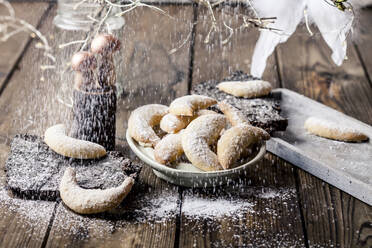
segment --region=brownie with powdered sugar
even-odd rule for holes
[[[219,90],[216,86],[223,81],[245,81],[257,79],[241,71],[238,71],[221,81],[211,80],[197,84],[192,89],[190,93],[209,96],[214,98],[218,101],[225,101],[240,110],[249,121],[253,125],[264,129],[271,134],[275,131],[285,131],[288,124],[288,120],[280,115],[281,110],[280,105],[280,97],[273,94],[263,97],[250,99],[238,97],[231,95]],[[217,111],[219,107],[212,107]]]
[[[44,142],[41,137],[25,134],[20,134],[15,136],[11,143],[11,151],[5,165],[6,179],[6,187],[19,197],[30,199],[55,200],[59,198],[59,184],[66,167],[73,167],[76,169],[78,185],[88,189],[105,189],[119,186],[127,176],[137,177],[141,169],[140,165],[123,156],[120,152],[112,151],[107,152],[107,156],[100,159],[71,159],[58,154],[51,150]]]

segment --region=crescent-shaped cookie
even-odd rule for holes
[[[145,105],[138,108],[133,111],[130,116],[128,122],[128,129],[130,136],[138,142],[142,143],[149,144],[154,147],[160,140],[160,139],[153,129],[154,126],[159,125],[160,121],[161,121],[162,117],[168,113],[168,107],[164,105],[158,104],[148,104],[150,105]]]
[[[260,141],[261,140],[267,140],[271,137],[267,132],[260,128],[245,124],[241,124],[233,127],[225,131],[218,141],[217,146],[217,152],[218,160],[221,165],[224,169],[230,169],[235,163],[238,160],[246,153],[248,149],[251,145]]]
[[[307,131],[318,136],[330,139],[349,142],[359,142],[364,141],[369,139],[368,136],[359,131],[352,128],[343,126],[337,123],[323,119],[315,117],[309,117],[305,122],[304,126]]]
[[[59,154],[67,157],[83,159],[94,159],[102,157],[106,155],[106,151],[104,147],[98,144],[91,142],[77,139],[67,136],[65,126],[62,124],[58,124],[47,129],[44,135],[44,142],[54,151]]]
[[[184,153],[182,145],[182,135],[183,131],[182,129],[179,133],[166,135],[155,147],[154,152],[154,156],[156,161],[164,165],[169,164],[175,161]]]
[[[227,81],[219,83],[217,86],[218,89],[232,95],[237,97],[252,98],[259,97],[267,95],[271,92],[272,88],[271,84],[269,82],[261,80],[252,80],[250,81]]]
[[[182,144],[185,154],[192,164],[202,170],[207,171],[214,171],[222,169],[218,161],[217,155],[211,150],[209,146],[215,143],[219,137],[222,130],[226,125],[226,117],[220,114],[215,114],[213,115],[204,115],[197,118],[190,123],[183,133],[182,138]]]
[[[180,97],[176,99],[170,104],[169,108],[169,112],[175,115],[188,116],[194,116],[196,111],[200,109],[204,109],[209,107],[217,103],[218,102],[214,99],[210,97],[201,95],[189,95],[181,97]]]
[[[247,118],[245,117],[243,113],[233,106],[228,103],[224,101],[220,102],[219,102],[217,106],[224,114],[227,118],[233,127],[234,126],[241,124],[249,124],[249,122]]]
[[[216,112],[210,110],[202,109],[196,112],[194,116],[184,116],[176,115],[169,113],[163,117],[160,123],[160,128],[164,131],[168,133],[176,133],[181,130],[185,128],[191,121],[198,117],[202,115],[211,114],[216,114]]]
[[[117,187],[103,190],[99,189],[83,189],[77,184],[76,175],[75,169],[68,167],[65,171],[60,183],[59,189],[61,198],[65,205],[67,206],[75,212],[82,214],[93,214],[103,212],[111,209],[119,205],[131,190],[134,183],[134,179],[128,176],[121,185]]]

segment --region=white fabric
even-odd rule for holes
[[[275,23],[269,25],[269,27],[281,30],[277,32],[263,29],[257,42],[253,55],[251,69],[251,75],[261,78],[266,66],[266,60],[272,53],[277,45],[287,41],[290,36],[295,32],[297,26],[304,18],[305,11],[310,22],[318,26],[323,38],[332,50],[332,58],[336,65],[341,65],[346,56],[346,50],[347,46],[346,39],[346,34],[350,31],[352,23],[352,13],[349,11],[341,11],[334,7],[328,4],[323,0],[253,0],[253,4],[260,17],[277,17]]]

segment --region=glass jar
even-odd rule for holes
[[[89,0],[85,1],[79,0],[58,0],[57,16],[54,19],[54,24],[58,27],[62,29],[71,30],[80,30],[89,31],[95,20],[102,10],[103,5],[98,2],[98,0]],[[116,7],[113,7],[110,14],[107,18],[104,23],[109,30],[115,30],[121,28],[124,24],[124,20],[122,17],[114,15],[120,12],[120,8]]]

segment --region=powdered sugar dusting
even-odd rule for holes
[[[233,127],[234,126],[239,124],[243,124],[245,123],[249,124],[249,120],[244,116],[243,112],[239,111],[238,109],[231,105],[226,101],[221,101],[223,102],[219,102],[218,105],[219,108],[224,114],[227,118]]]
[[[204,115],[192,121],[189,125],[184,132],[182,136],[182,145],[184,149],[184,153],[193,165],[203,170],[218,170],[220,166],[218,162],[217,155],[210,150],[209,145],[215,143],[218,138],[221,131],[226,125],[226,118],[222,115],[216,114],[214,115]]]
[[[275,189],[271,188],[262,188],[260,193],[258,195],[259,198],[266,199],[280,198],[280,199],[284,200],[284,201],[294,197],[296,192],[294,188],[290,189],[284,188]]]
[[[263,214],[258,212],[255,208],[258,199],[267,200],[272,200],[274,199],[280,201],[287,202],[294,198],[296,193],[294,188],[280,188],[258,187],[250,187],[244,189],[244,195],[249,197],[235,197],[211,196],[205,197],[186,195],[183,200],[182,207],[182,213],[186,216],[194,219],[203,218],[210,218],[233,217],[235,218],[240,217],[245,213],[250,213],[258,215]],[[271,215],[276,216],[278,215],[274,209],[266,209],[265,212],[269,211]]]
[[[45,132],[45,137],[44,141],[50,148],[59,154],[69,157],[76,158],[98,158],[102,157],[106,155],[106,151],[104,147],[98,144],[88,141],[73,138],[66,135],[66,130],[64,124],[59,124],[48,128]]]
[[[60,195],[64,203],[77,212],[82,213],[94,213],[103,212],[120,204],[125,197],[130,191],[135,180],[128,176],[121,185],[117,187],[103,190],[99,189],[84,189],[79,186],[76,180],[76,172],[74,168],[68,167],[65,171],[60,184]]]
[[[92,238],[103,238],[107,236],[115,231],[115,221],[108,218],[106,219],[99,216],[93,216],[81,215],[77,214],[66,208],[63,204],[59,204],[56,212],[52,230],[51,231],[51,235],[53,235],[54,239],[64,238],[59,235],[68,236],[72,236],[77,237],[81,240]]]
[[[175,220],[178,210],[178,195],[174,195],[166,193],[159,194],[150,192],[142,193],[137,193],[129,199],[125,199],[119,207],[102,214],[96,215],[80,215],[73,212],[61,204],[57,207],[56,218],[54,222],[52,231],[54,236],[62,234],[77,237],[82,240],[92,238],[106,238],[114,234],[122,227],[127,230],[127,225],[135,224],[146,224],[146,228],[154,229],[158,226]],[[115,237],[115,239],[123,240],[127,237],[120,235]]]
[[[253,212],[252,208],[253,204],[249,202],[240,201],[238,200],[216,199],[208,199],[196,197],[185,197],[185,201],[182,207],[182,212],[185,216],[189,217],[204,218],[217,218],[226,216],[239,215],[245,212],[249,211]]]
[[[158,104],[149,104],[140,107],[134,110],[131,114],[128,121],[128,130],[132,138],[139,142],[148,143],[153,145],[157,143],[160,139],[157,135],[152,126],[158,125],[160,122],[162,117],[168,113],[168,107],[164,105]]]
[[[188,125],[193,118],[193,117],[184,116],[180,116],[174,115],[169,113],[163,117],[160,123],[160,128],[164,131],[168,133],[175,133],[184,128]]]
[[[338,125],[358,130],[371,138],[372,136],[372,131],[371,127],[310,99],[306,97],[287,90],[280,90],[282,97],[282,107],[283,115],[290,119],[287,132],[276,132],[276,137],[296,147],[296,156],[288,155],[288,157],[296,157],[298,161],[304,161],[310,158],[317,162],[311,162],[306,165],[317,176],[326,181],[331,181],[339,188],[366,201],[371,198],[367,187],[372,183],[371,168],[372,141],[358,143],[342,142],[321,137],[311,134],[304,129],[304,124],[307,119],[312,116],[334,122]],[[270,150],[277,146],[272,143]]]
[[[193,116],[194,115],[194,111],[199,109],[203,109],[213,105],[217,103],[218,102],[214,99],[210,97],[202,95],[185,95],[187,96],[180,97],[176,99],[170,104],[169,109],[170,113],[177,115]]]
[[[214,98],[219,101],[225,101],[242,111],[244,115],[252,125],[260,127],[271,133],[274,131],[285,131],[287,124],[287,120],[280,115],[280,102],[272,95],[267,97],[250,99],[236,97],[221,91],[216,87],[219,81],[213,80],[208,81],[197,84],[192,88],[191,93],[196,94],[203,94]],[[222,81],[245,81],[255,79],[241,71],[238,71]]]
[[[340,134],[343,133],[348,133],[346,132],[354,133],[359,135],[362,134],[359,130],[356,129],[349,126],[342,125],[342,123],[339,123],[332,121],[316,117],[309,117],[306,121],[307,125],[313,125],[320,126],[327,129],[332,130],[338,131]]]
[[[225,81],[218,84],[217,87],[218,89],[227,93],[238,97],[253,98],[263,96],[269,94],[272,88],[271,84],[269,82],[260,80],[250,80],[246,81]]]
[[[295,229],[301,227],[298,212],[298,207],[296,197],[296,190],[293,188],[282,187],[278,188],[264,187],[249,187],[239,187],[221,194],[204,192],[200,195],[190,190],[184,198],[182,205],[182,222],[186,232],[191,232],[192,235],[187,236],[194,247],[198,247],[210,237],[213,237],[211,247],[304,247],[305,243]],[[295,226],[291,227],[294,222]]]
[[[22,221],[29,225],[34,227],[43,225],[45,226],[49,223],[55,204],[54,202],[42,201],[29,201],[11,197],[5,189],[0,189],[0,208],[6,210],[1,212],[2,218],[15,214],[18,221]]]
[[[144,223],[149,221],[163,222],[176,217],[176,215],[178,212],[178,199],[177,195],[173,195],[164,195],[157,197],[151,195],[147,195],[137,201],[136,204],[137,208],[132,210],[132,214],[136,215],[135,221]]]
[[[106,238],[111,236],[120,240],[125,238],[118,229],[134,231],[125,226],[133,224],[146,223],[146,228],[154,229],[161,225],[174,222],[178,215],[180,206],[184,218],[201,223],[207,219],[212,232],[218,233],[227,231],[226,228],[234,228],[234,237],[230,240],[215,240],[215,245],[226,247],[231,246],[240,240],[251,237],[246,244],[263,245],[270,245],[270,242],[287,247],[294,244],[298,248],[303,244],[303,240],[293,240],[290,233],[282,232],[261,236],[261,232],[266,230],[267,226],[259,221],[268,219],[280,223],[280,219],[288,215],[287,211],[291,211],[293,200],[295,193],[295,188],[245,187],[241,190],[236,189],[238,194],[234,197],[225,195],[213,194],[206,196],[198,196],[190,194],[191,191],[186,191],[181,204],[178,195],[174,192],[152,192],[148,190],[138,189],[117,208],[103,214],[90,216],[76,214],[62,204],[58,205],[51,232],[54,238],[58,240],[58,235],[71,236],[80,240]],[[41,225],[46,226],[51,216],[55,203],[38,201],[27,201],[10,198],[5,191],[0,191],[0,206],[6,204],[7,208],[18,213],[31,225],[37,226]],[[262,204],[267,201],[282,202],[287,210],[283,213],[267,204],[267,208],[262,208]],[[197,232],[197,236],[204,235],[198,228],[204,226],[194,226],[192,231]],[[221,225],[219,220],[229,218],[228,227]],[[253,223],[250,224],[249,218],[253,218]],[[116,237],[116,233],[121,234]]]
[[[169,134],[162,139],[155,147],[154,152],[154,156],[156,160],[157,161],[162,164],[168,164],[178,159],[183,153],[182,140],[182,135],[183,131],[182,129],[179,133],[173,134]]]

